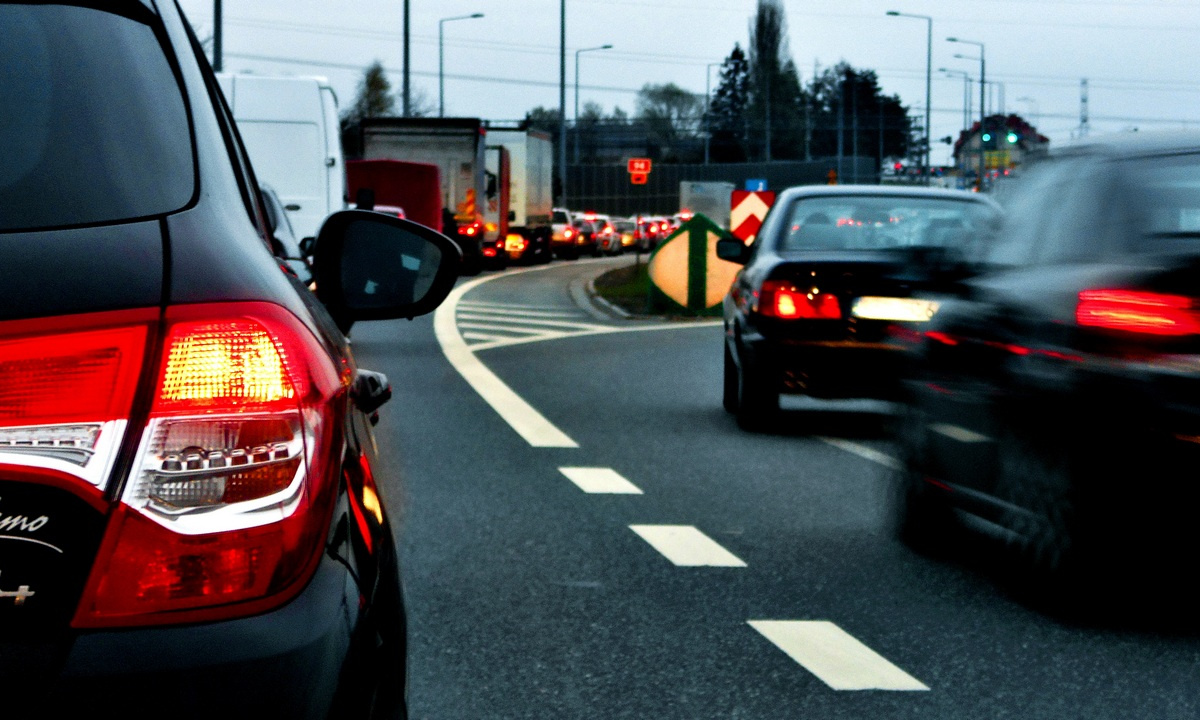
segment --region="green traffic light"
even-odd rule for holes
[[[1007,135],[1007,142],[1011,144],[1015,144],[1019,139],[1016,133],[1010,131]]]
[[[982,136],[982,141],[987,142],[991,141],[992,137],[990,133],[984,133]]]

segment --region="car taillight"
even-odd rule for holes
[[[60,477],[78,479],[98,490],[106,490],[112,467],[126,428],[146,349],[149,324],[157,320],[157,310],[114,312],[54,319],[4,323],[0,328],[0,430],[0,464],[40,470]]]
[[[1101,289],[1080,291],[1076,311],[1076,320],[1080,326],[1163,336],[1183,336],[1200,334],[1200,315],[1197,311],[1195,301],[1190,297],[1139,291]]]
[[[770,280],[763,283],[758,300],[758,312],[764,316],[782,319],[838,319],[842,318],[840,304],[836,296],[829,293],[823,293],[817,288],[800,289],[788,281]]]
[[[175,307],[167,312],[167,332],[153,401],[134,464],[108,527],[73,624],[77,627],[121,626],[209,620],[260,612],[289,600],[307,582],[320,556],[337,484],[333,453],[337,410],[348,382],[309,330],[285,309],[267,303]]]

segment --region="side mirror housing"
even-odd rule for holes
[[[457,278],[462,258],[457,245],[443,235],[415,222],[366,210],[345,210],[327,217],[316,239],[314,250],[314,273],[318,295],[345,333],[355,321],[411,318],[431,312],[448,296]]]
[[[724,237],[717,240],[716,250],[718,258],[739,264],[744,265],[748,262],[752,250],[741,239],[734,237]]]

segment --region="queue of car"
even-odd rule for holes
[[[901,538],[919,550],[936,554],[967,547],[990,558],[998,548],[1006,569],[1032,597],[1077,608],[1084,588],[1139,577],[1147,593],[1176,575],[1195,543],[1191,514],[1198,493],[1190,471],[1200,446],[1200,135],[1137,133],[1078,142],[1032,165],[1006,194],[1004,208],[980,195],[957,191],[841,186],[791,189],[781,194],[752,247],[732,238],[718,243],[719,257],[744,265],[724,302],[724,405],[744,429],[771,430],[780,420],[780,393],[822,398],[879,398],[897,402],[895,525]],[[963,545],[963,532],[987,542]]]

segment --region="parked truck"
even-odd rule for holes
[[[463,250],[465,271],[471,273],[484,266],[503,267],[508,261],[504,246],[509,209],[500,196],[500,178],[488,172],[486,164],[486,129],[482,120],[474,118],[364,118],[360,123],[362,158],[366,160],[388,159],[436,165],[439,169],[443,207],[453,213],[452,228],[449,221],[443,229]],[[493,197],[497,202],[495,220],[490,222],[484,215]]]
[[[549,262],[552,256],[551,251],[553,203],[553,172],[554,160],[552,139],[548,133],[534,130],[489,128],[487,138],[489,167],[494,163],[500,186],[500,196],[507,191],[509,211],[507,217],[509,223],[505,246],[510,259],[534,263]],[[508,169],[507,182],[503,171],[505,164]]]

